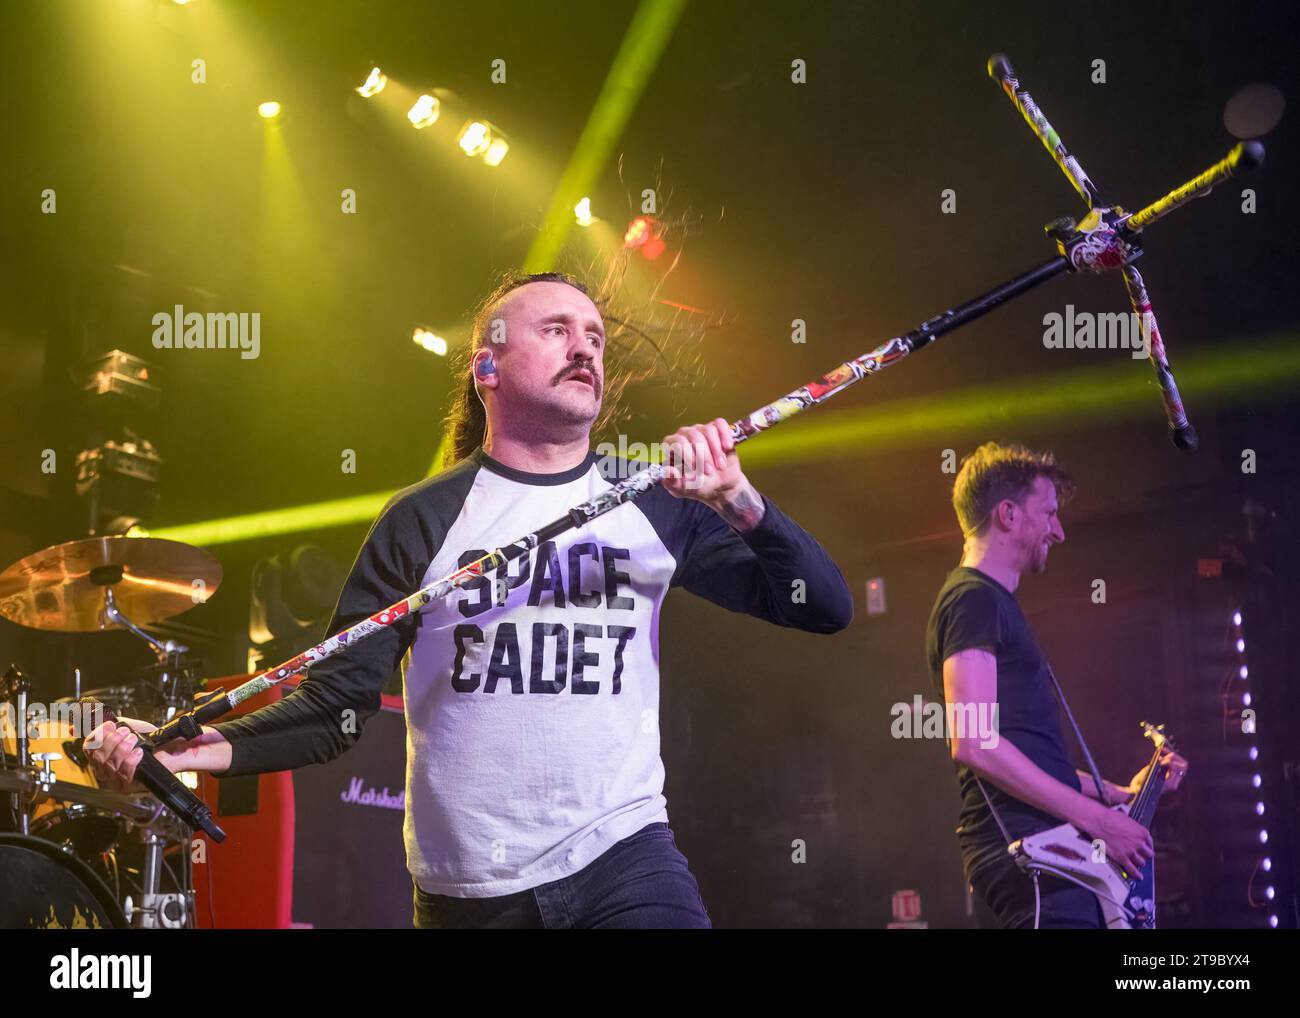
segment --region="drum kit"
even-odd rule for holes
[[[0,617],[34,629],[59,632],[128,631],[149,645],[157,661],[133,682],[82,692],[76,670],[73,694],[47,704],[32,703],[30,680],[13,666],[0,680],[0,928],[186,928],[195,925],[191,828],[149,792],[129,794],[100,787],[86,753],[83,739],[106,718],[123,716],[159,725],[192,708],[201,685],[188,658],[188,648],[172,640],[159,640],[141,628],[171,618],[204,601],[220,584],[223,569],[209,553],[182,543],[147,537],[111,536],[63,543],[23,558],[0,573]],[[197,786],[197,775],[180,775],[190,788]]]

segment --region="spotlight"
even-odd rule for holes
[[[577,224],[583,227],[588,227],[594,222],[590,208],[590,197],[583,197],[574,207],[574,212]]]
[[[648,260],[653,260],[661,255],[666,245],[656,231],[656,222],[653,217],[642,215],[632,220],[625,234],[624,247],[628,250],[636,248]]]
[[[474,157],[484,154],[489,148],[493,139],[493,126],[484,121],[467,121],[458,135],[458,144],[468,157]]]
[[[499,166],[509,151],[510,145],[508,140],[499,128],[487,121],[481,120],[471,120],[465,122],[458,135],[458,143],[463,152],[470,158],[482,156],[487,166],[494,167]]]
[[[279,117],[282,111],[281,104],[277,101],[266,101],[258,105],[258,113],[264,119],[269,120],[273,120]]]
[[[509,150],[509,144],[506,139],[498,134],[491,141],[483,157],[485,164],[491,167],[496,167],[502,162]]]
[[[625,233],[624,243],[625,249],[630,249],[640,247],[647,243],[653,234],[653,219],[647,216],[639,216],[632,220]]]
[[[418,326],[414,331],[413,338],[416,343],[425,349],[439,356],[445,356],[448,349],[447,341],[430,330]]]
[[[363,97],[368,98],[376,95],[384,89],[388,79],[378,66],[373,66],[365,82],[360,86],[356,88],[356,92]]]
[[[424,94],[419,97],[407,114],[408,119],[416,129],[422,129],[436,122],[440,114],[440,101],[432,95]]]

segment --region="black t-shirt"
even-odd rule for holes
[[[1009,740],[1044,772],[1079,791],[1079,777],[1069,760],[1063,740],[1059,704],[1046,661],[1013,594],[989,576],[971,567],[958,567],[949,574],[936,599],[927,627],[926,648],[931,678],[941,702],[944,698],[943,662],[952,655],[971,648],[989,648],[997,660],[998,736]],[[962,800],[958,836],[968,865],[1006,843],[969,768],[959,764],[956,768]],[[1058,825],[1063,821],[1001,791],[988,781],[982,782],[1013,839]]]

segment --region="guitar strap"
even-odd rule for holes
[[[1099,801],[1104,804],[1108,802],[1098,769],[1065,697],[1063,690],[1050,665],[1046,665],[1049,676],[1064,712],[1069,721],[1097,791]],[[1010,846],[1014,841],[999,814],[980,777],[972,771],[973,775],[1005,841]]]

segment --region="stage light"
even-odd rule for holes
[[[1248,668],[1246,665],[1242,665],[1239,670],[1239,678],[1243,680],[1247,679],[1248,675]]]
[[[368,98],[376,95],[384,89],[388,79],[378,66],[373,66],[365,82],[360,86],[356,88],[356,92],[362,96]]]
[[[1258,774],[1254,774],[1252,777],[1252,786],[1256,788],[1260,788],[1262,784],[1262,777]]]
[[[408,119],[416,129],[422,129],[436,122],[440,114],[440,101],[434,96],[424,94],[419,97],[407,114]]]
[[[665,250],[665,243],[656,231],[656,222],[653,217],[642,215],[632,220],[625,233],[624,246],[626,250],[637,249],[648,260],[655,260]]]
[[[1258,747],[1252,746],[1249,751],[1248,755],[1250,760],[1254,761],[1258,759]]]
[[[1279,921],[1277,915],[1269,915],[1269,926],[1272,928],[1277,928]]]
[[[1262,843],[1267,843],[1268,839],[1268,833],[1266,829],[1259,831],[1259,841]]]
[[[631,249],[643,246],[653,235],[653,220],[647,216],[639,216],[631,221],[625,233],[624,242],[625,249]]]
[[[414,331],[413,338],[416,343],[425,349],[439,356],[445,356],[448,349],[446,340],[431,331],[418,326]]]
[[[1252,704],[1252,699],[1251,695],[1248,691],[1247,693],[1243,694],[1242,701],[1243,705],[1248,707]]]
[[[1262,802],[1257,802],[1255,808],[1256,814],[1262,816],[1265,811],[1265,804]]]
[[[481,155],[487,151],[491,144],[493,134],[491,125],[484,121],[467,121],[458,135],[458,144],[468,157],[475,157]]]
[[[1240,626],[1242,622],[1242,617],[1240,612],[1235,612],[1233,616],[1233,622],[1235,626]]]
[[[594,221],[591,214],[589,197],[583,197],[574,207],[574,212],[576,221],[579,226],[586,227],[590,226]]]
[[[491,167],[496,167],[502,162],[509,150],[509,144],[505,138],[497,135],[491,141],[483,157],[485,164]]]
[[[1261,867],[1264,872],[1270,872],[1272,867],[1271,858],[1269,857],[1264,857],[1261,863]]]
[[[273,120],[280,116],[282,109],[281,104],[277,101],[266,101],[258,105],[258,113],[264,119],[269,120]]]
[[[1245,652],[1245,641],[1240,639],[1236,642],[1236,648],[1238,652]]]

